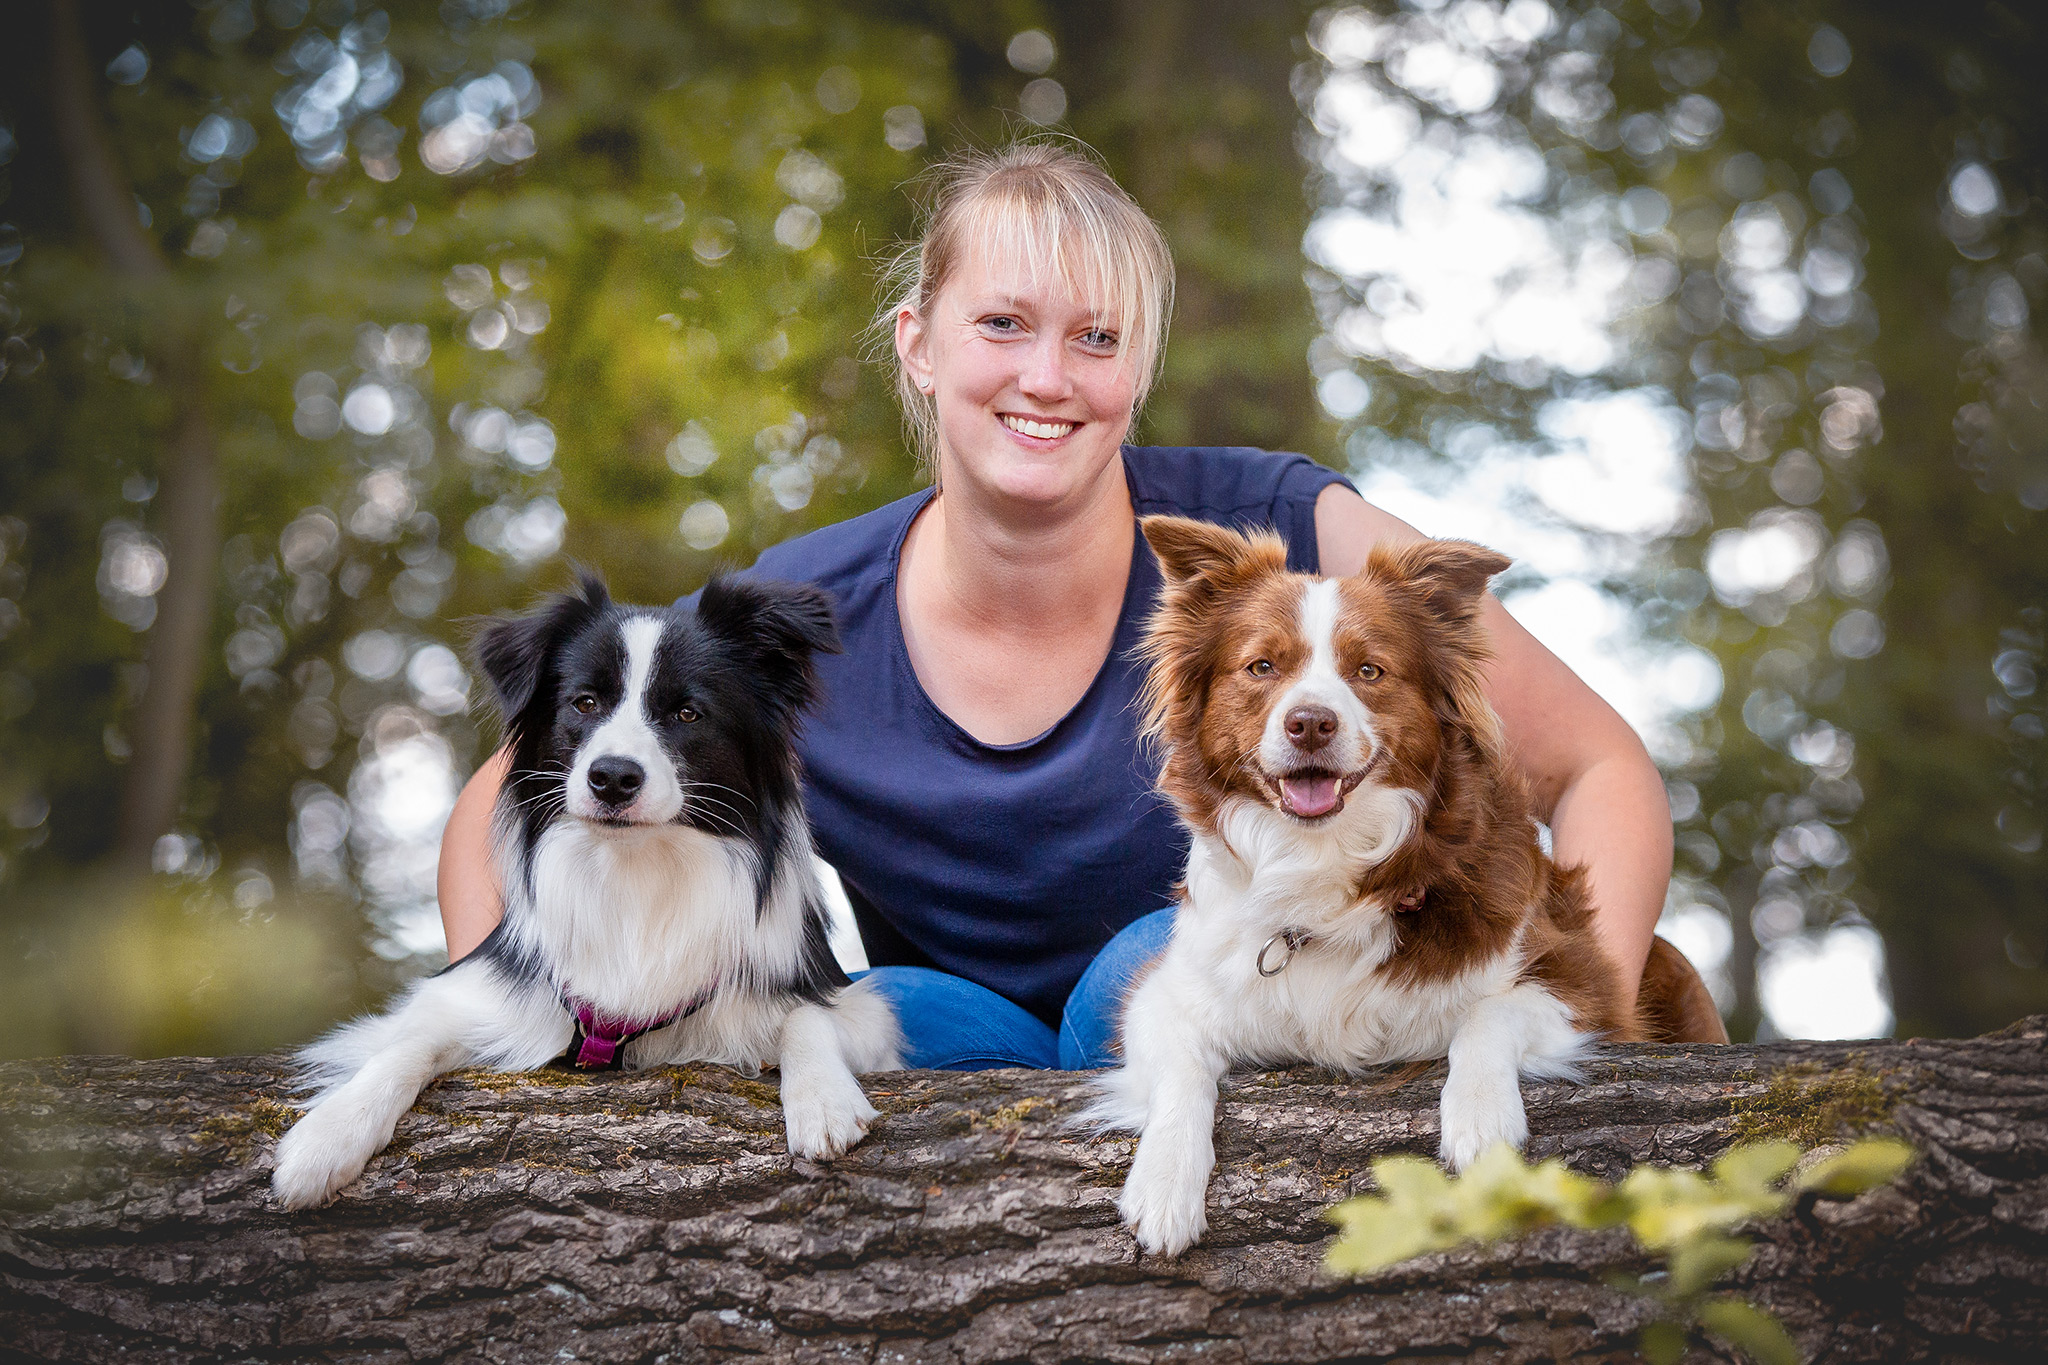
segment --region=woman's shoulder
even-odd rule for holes
[[[1320,560],[1315,513],[1317,497],[1332,484],[1353,487],[1345,476],[1298,453],[1272,452],[1250,447],[1126,447],[1125,453],[1136,509],[1141,515],[1159,513],[1174,514],[1246,529],[1262,527],[1276,531],[1287,544],[1289,568],[1304,572],[1319,572]]]
[[[923,490],[871,511],[818,529],[763,550],[749,574],[813,584],[841,593],[868,578],[888,578],[893,565],[894,552],[909,521],[930,493]]]
[[[1253,521],[1272,525],[1284,519],[1281,510],[1289,504],[1310,503],[1330,484],[1350,484],[1344,475],[1297,453],[1268,451],[1252,447],[1165,447],[1127,446],[1124,451],[1135,503],[1140,514],[1169,513],[1224,523]]]
[[[739,571],[737,576],[813,584],[832,594],[843,617],[849,605],[874,594],[863,590],[888,582],[892,571],[895,547],[915,510],[930,493],[927,489],[855,517],[821,527],[763,550],[752,566]],[[694,604],[696,591],[679,598],[679,604]]]

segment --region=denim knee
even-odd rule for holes
[[[1059,1045],[1053,1030],[1019,1005],[974,982],[938,970],[922,967],[884,966],[854,976],[871,981],[895,1009],[904,1033],[904,1062],[908,1067],[970,1071],[1006,1067],[1053,1068],[1059,1064]]]
[[[1112,938],[1085,970],[1066,1004],[1059,1035],[1058,1064],[1066,1070],[1094,1069],[1117,1064],[1113,1048],[1121,1018],[1124,997],[1137,973],[1164,949],[1171,935],[1174,911],[1171,907],[1142,916]]]

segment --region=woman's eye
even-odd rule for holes
[[[1083,344],[1093,349],[1114,350],[1119,343],[1116,334],[1100,330],[1095,330],[1084,334],[1081,339]]]
[[[1274,670],[1273,664],[1268,660],[1261,658],[1254,661],[1247,666],[1247,672],[1254,676],[1263,677],[1271,675]]]
[[[1000,332],[1012,332],[1021,330],[1021,326],[1016,319],[1006,316],[996,316],[984,320],[983,325]]]
[[[684,723],[691,723],[697,721],[700,717],[700,712],[693,707],[686,705],[679,708],[675,713],[675,718]]]
[[[571,703],[574,710],[583,715],[593,714],[598,708],[598,700],[592,695],[586,693],[577,695]]]
[[[1368,682],[1378,680],[1383,674],[1383,670],[1377,665],[1370,663],[1364,663],[1357,669],[1357,676]]]

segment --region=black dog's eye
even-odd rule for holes
[[[1263,677],[1273,674],[1274,665],[1268,660],[1262,658],[1254,661],[1247,666],[1247,671],[1254,676]]]
[[[580,714],[589,715],[598,709],[599,703],[596,697],[587,693],[576,695],[571,702],[572,708]]]
[[[700,717],[700,712],[692,706],[684,705],[674,713],[677,720],[686,723],[696,722]]]
[[[1377,665],[1370,663],[1361,664],[1356,674],[1362,679],[1369,682],[1379,679],[1383,674],[1383,670]]]

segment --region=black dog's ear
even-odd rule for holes
[[[492,619],[477,636],[471,649],[477,666],[492,685],[499,714],[507,724],[530,704],[539,685],[550,651],[559,640],[609,607],[611,601],[602,579],[589,570],[580,570],[576,591],[549,596],[529,613]]]
[[[794,710],[809,702],[814,677],[812,655],[841,652],[829,596],[815,586],[767,580],[729,578],[721,575],[708,582],[698,601],[698,617],[711,630],[742,648],[760,671],[762,684]]]
[[[741,579],[721,575],[713,578],[702,591],[698,606],[700,618],[726,638],[764,650],[807,657],[813,652],[838,653],[840,648],[830,600],[823,591],[811,585],[758,579]]]
[[[604,580],[597,571],[582,566],[576,566],[577,591],[592,614],[603,611],[612,604]]]

